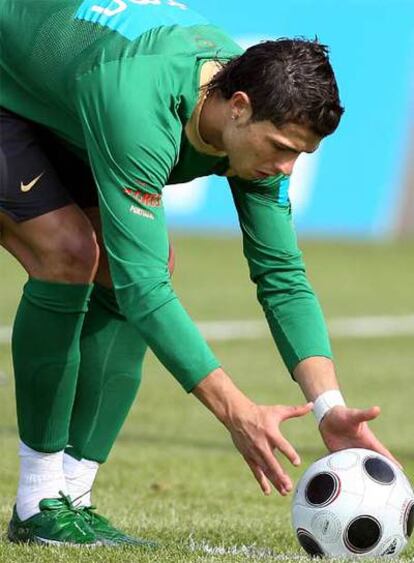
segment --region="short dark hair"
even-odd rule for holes
[[[231,60],[216,74],[207,86],[207,92],[219,91],[225,99],[229,99],[237,91],[244,91],[251,100],[254,121],[269,120],[277,127],[290,122],[306,126],[323,138],[336,130],[344,110],[340,102],[337,84],[333,70],[329,61],[328,47],[319,43],[317,39],[309,40],[302,38],[282,38],[274,41],[266,41],[250,47],[242,55]]]

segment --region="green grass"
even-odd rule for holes
[[[231,445],[226,432],[194,398],[185,394],[154,358],[148,354],[141,391],[108,462],[100,471],[93,498],[100,511],[129,532],[159,541],[162,547],[155,552],[130,549],[62,550],[10,545],[4,536],[17,484],[17,439],[10,353],[7,344],[0,348],[0,407],[2,422],[0,429],[1,478],[0,483],[0,527],[3,533],[0,539],[0,561],[53,562],[120,561],[177,562],[297,561],[301,553],[289,524],[290,499],[282,499],[275,494],[267,498],[262,495],[242,460]],[[414,243],[394,244],[321,243],[309,242],[303,246],[310,276],[319,294],[327,316],[413,314],[414,267],[409,268],[414,252]],[[414,338],[408,336],[371,339],[336,339],[333,343],[338,372],[349,403],[361,407],[379,404],[384,412],[372,426],[378,435],[403,463],[408,474],[414,476],[412,408],[414,393]],[[238,239],[176,237],[177,265],[175,284],[178,294],[196,320],[253,319],[262,317],[242,258]],[[291,403],[302,401],[300,391],[287,374],[270,339],[214,343],[213,348],[240,387],[257,401],[268,403]],[[303,456],[302,468],[290,470],[296,480],[305,467],[325,452],[313,419],[287,422],[284,430]],[[0,325],[11,324],[24,275],[4,252],[0,252]],[[414,541],[402,559],[414,562]],[[208,553],[208,547],[219,546],[228,551],[221,555]]]

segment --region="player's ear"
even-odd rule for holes
[[[234,92],[229,101],[229,107],[231,115],[231,119],[237,121],[244,122],[248,122],[252,115],[252,107],[251,103],[250,98],[246,92],[240,91]]]

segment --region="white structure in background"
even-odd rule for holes
[[[168,214],[178,216],[189,215],[202,208],[206,201],[207,197],[207,190],[209,179],[208,177],[202,177],[187,183],[170,185],[165,187],[163,190],[163,202]]]
[[[317,172],[320,153],[307,154],[301,154],[296,163],[291,177],[289,189],[289,194],[293,209],[296,217],[302,215],[306,210],[310,202],[315,184],[314,182]]]

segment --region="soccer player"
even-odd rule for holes
[[[279,449],[294,465],[301,463],[297,453],[278,428],[285,419],[306,414],[314,407],[322,436],[330,451],[358,445],[391,455],[368,430],[367,421],[378,416],[378,407],[362,410],[347,408],[338,388],[323,314],[308,281],[293,228],[287,180],[300,153],[316,151],[322,139],[336,129],[342,113],[336,81],[324,46],[315,41],[285,39],[258,44],[244,52],[221,30],[176,0],[22,0],[15,2],[0,0],[2,45],[0,99],[2,132],[1,243],[22,264],[29,276],[15,320],[12,341],[20,447],[20,475],[16,502],[9,528],[9,540],[53,544],[140,544],[91,510],[90,493],[99,465],[105,462],[137,392],[145,350],[148,345],[185,390],[196,396],[225,426],[266,495],[273,486],[284,496],[293,485],[272,452]],[[247,398],[225,372],[174,293],[169,273],[173,263],[162,202],[162,187],[211,174],[227,176],[240,221],[245,254],[268,324],[285,364],[309,402],[302,406],[259,406]]]

